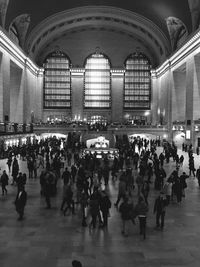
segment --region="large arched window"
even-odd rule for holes
[[[110,86],[111,88],[110,81],[111,81],[110,74],[110,65],[109,61],[103,54],[99,53],[96,53],[87,58],[85,66],[85,74],[84,101],[84,107],[87,108],[99,108],[106,109],[111,107],[111,93]]]
[[[151,78],[150,74],[151,66],[149,61],[146,56],[141,53],[133,53],[126,59],[125,64],[125,69],[124,92],[124,108],[126,109],[141,110],[146,110],[150,109],[151,99]]]
[[[57,51],[48,55],[44,63],[44,67],[45,71],[44,76],[44,108],[49,109],[58,109],[71,108],[71,84],[70,65],[70,61],[68,57],[63,53],[59,51]]]

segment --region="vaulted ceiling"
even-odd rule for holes
[[[118,45],[121,57],[125,57],[125,49],[129,54],[132,50],[139,49],[145,51],[151,60],[154,67],[160,64],[174,51],[179,48],[190,35],[194,31],[199,27],[200,15],[200,0],[119,0],[57,0],[0,0],[0,14],[2,27],[9,32],[13,26],[19,38],[19,44],[38,64],[42,64],[42,61],[46,54],[58,46],[63,50],[67,51],[78,65],[78,61],[76,53],[79,51],[80,57],[90,52],[97,46],[111,54],[111,47],[107,44],[110,43],[115,51]],[[74,49],[75,42],[79,42],[82,46],[84,53],[80,54],[80,48]],[[83,40],[85,35],[88,40]]]

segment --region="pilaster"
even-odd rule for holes
[[[123,105],[124,93],[123,95],[124,89],[124,73],[122,72],[113,72],[112,75],[111,85],[112,87],[111,92],[112,110],[112,121],[116,121],[121,122],[123,121]]]

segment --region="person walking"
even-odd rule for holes
[[[147,204],[142,196],[140,196],[139,195],[138,202],[135,207],[134,210],[135,215],[137,216],[139,220],[140,234],[141,235],[143,236],[143,239],[146,239],[146,222],[148,209],[148,205]]]
[[[63,182],[66,186],[67,185],[70,183],[71,179],[71,174],[67,167],[66,167],[62,175]]]
[[[17,194],[14,204],[15,204],[16,210],[19,215],[18,221],[19,220],[23,220],[24,213],[24,209],[27,201],[27,194],[25,190],[24,185],[21,185]]]
[[[187,184],[186,179],[190,178],[189,177],[189,175],[187,175],[184,171],[181,176],[180,174],[180,180],[182,191],[182,197],[185,197],[185,189],[187,188]]]
[[[100,192],[100,210],[102,213],[103,220],[102,227],[107,227],[108,223],[108,219],[109,211],[111,207],[111,202],[108,195],[105,190],[104,190]]]
[[[73,192],[70,184],[68,185],[67,186],[64,193],[64,198],[61,208],[63,209],[64,208],[64,209],[63,214],[65,216],[68,209],[73,213],[71,214],[75,214],[75,207],[73,197]],[[65,209],[64,206],[65,202],[67,206],[66,205]],[[65,184],[64,186],[66,186]]]
[[[10,158],[9,156],[6,164],[8,165],[9,173],[9,175],[11,171],[12,159],[12,155]]]
[[[148,205],[148,197],[150,189],[149,182],[148,181],[144,181],[141,191],[142,194],[144,198],[146,204]]]
[[[129,198],[127,194],[123,197],[123,202],[120,204],[119,209],[120,214],[121,212],[122,225],[122,229],[121,233],[125,236],[127,237],[128,235],[128,225],[127,225],[129,221],[133,219],[132,217],[133,209],[133,204],[129,202]]]
[[[12,168],[12,172],[13,180],[12,184],[13,186],[15,182],[16,184],[16,180],[18,175],[19,170],[19,166],[18,161],[16,157],[15,156],[13,161]]]
[[[167,201],[167,205],[171,204],[170,203],[170,202],[172,195],[172,180],[170,176],[165,183],[162,190],[163,192],[166,196]]]
[[[166,211],[167,203],[168,203],[166,198],[163,192],[161,191],[159,196],[156,199],[154,205],[154,214],[156,214],[156,227],[161,229],[162,231],[164,227],[164,222]]]
[[[92,218],[92,219],[89,225],[91,229],[92,228],[95,229],[96,227],[97,218],[100,212],[100,203],[99,196],[97,191],[95,191],[95,193],[94,191],[90,197],[89,204],[90,214]],[[98,225],[101,225],[101,222],[99,218],[99,222],[100,224]]]
[[[43,191],[45,198],[47,207],[46,205],[46,209],[51,209],[51,202],[50,198],[52,195],[52,185],[53,187],[52,181],[52,177],[50,176],[52,176],[51,172],[47,171],[44,175]]]
[[[86,217],[87,216],[86,212],[88,209],[88,198],[89,198],[87,194],[85,193],[84,189],[83,189],[80,195],[80,200],[82,215],[82,226],[85,227],[87,226]]]
[[[198,181],[199,189],[200,187],[200,165],[196,172],[196,177]]]
[[[196,176],[195,173],[196,169],[195,168],[194,161],[194,157],[192,154],[189,158],[189,175],[190,177],[192,173],[194,177]]]
[[[126,186],[125,177],[125,173],[124,171],[120,177],[120,179],[118,187],[118,195],[117,200],[114,205],[115,205],[116,208],[118,208],[119,203],[121,199],[125,197],[126,191]]]
[[[137,189],[138,189],[137,192],[137,196],[139,197],[141,193],[142,188],[144,181],[144,176],[142,176],[140,172],[139,172],[136,179]]]
[[[9,178],[6,172],[6,170],[4,170],[2,175],[1,176],[0,181],[2,189],[2,195],[6,194],[7,196],[7,191],[6,187],[8,184]]]

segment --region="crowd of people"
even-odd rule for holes
[[[68,147],[67,145],[61,146],[61,140],[56,138],[48,138],[33,145],[29,145],[18,149],[10,150],[7,161],[8,173],[4,169],[0,179],[2,190],[2,195],[7,195],[8,192],[7,187],[9,183],[9,174],[12,178],[11,185],[16,186],[16,195],[15,204],[16,210],[19,215],[19,220],[23,220],[24,216],[24,211],[27,201],[26,183],[28,179],[38,179],[41,187],[40,195],[45,201],[47,209],[51,209],[52,205],[51,201],[52,197],[57,197],[61,195],[57,190],[57,184],[60,179],[63,187],[61,204],[59,208],[63,216],[81,214],[81,219],[80,224],[84,227],[88,226],[91,231],[96,228],[107,229],[111,214],[112,200],[109,189],[110,183],[115,183],[118,187],[118,195],[113,204],[119,213],[122,221],[122,227],[121,231],[124,236],[128,236],[128,222],[131,221],[135,226],[137,217],[139,221],[139,232],[144,239],[146,238],[146,228],[148,213],[150,209],[149,194],[150,190],[158,191],[158,196],[154,199],[153,209],[155,216],[155,224],[157,229],[163,230],[166,210],[173,200],[180,204],[187,188],[187,180],[190,175],[197,176],[200,185],[200,168],[195,172],[193,157],[191,150],[188,161],[190,171],[188,175],[180,169],[184,161],[184,156],[179,157],[176,146],[167,142],[163,143],[163,151],[158,154],[156,148],[162,144],[157,140],[149,140],[136,138],[129,140],[126,135],[116,137],[116,146],[119,150],[119,156],[110,161],[106,155],[101,159],[97,158],[95,153],[88,154],[82,157],[81,146]],[[165,168],[171,159],[175,164],[175,168],[167,176]],[[22,173],[19,166],[19,160],[26,161],[28,173]],[[15,151],[21,151],[20,155]]]

